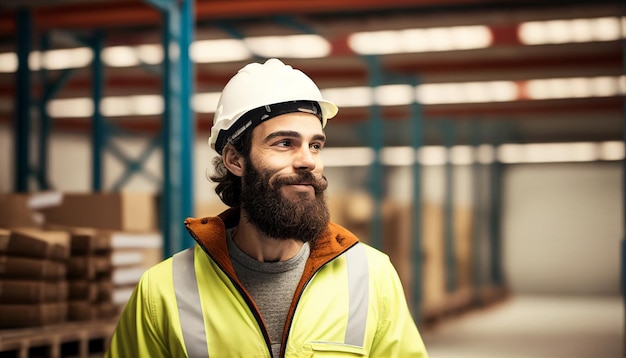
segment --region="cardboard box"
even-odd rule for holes
[[[62,227],[61,229],[67,230],[70,234],[71,238],[71,255],[83,255],[109,251],[111,248],[111,243],[110,236],[107,231],[99,230],[91,228]]]
[[[0,278],[15,279],[23,279],[46,280],[52,281],[65,279],[67,270],[67,265],[63,262],[54,261],[46,259],[38,259],[0,255]]]
[[[40,227],[40,222],[38,219],[38,213],[29,206],[30,195],[26,194],[0,194],[0,227],[8,229],[16,227]]]
[[[65,322],[67,317],[67,302],[60,303],[28,304],[0,304],[0,328],[15,328],[41,326]]]
[[[120,252],[129,251],[140,252],[145,256],[157,257],[157,263],[163,259],[162,251],[163,243],[163,238],[161,233],[157,232],[123,232],[90,228],[62,226],[60,225],[46,225],[47,230],[62,231],[69,233],[70,237],[71,255],[77,256],[107,254],[113,252]],[[2,236],[2,229],[0,229],[0,239]]]
[[[68,306],[68,321],[87,321],[96,320],[98,317],[98,310],[97,306],[93,303],[88,301],[69,301]]]
[[[37,228],[14,228],[9,231],[7,235],[0,231],[0,254],[12,256],[16,256],[40,258],[44,258],[61,261],[69,258],[70,252],[70,237],[67,232],[59,231],[47,231]]]
[[[34,280],[26,280],[0,279],[0,303],[40,303],[59,302],[67,300],[68,296],[68,284],[65,280],[54,282],[50,282]]]
[[[113,317],[117,316],[120,311],[119,307],[110,302],[101,302],[95,303],[83,301],[70,301],[68,307],[68,321],[91,321],[99,319],[110,319]]]
[[[98,282],[93,280],[79,279],[72,279],[68,280],[69,290],[68,294],[70,300],[74,300],[94,302],[98,300],[100,287]]]
[[[86,227],[107,230],[134,232],[151,232],[158,231],[158,215],[155,195],[151,193],[133,192],[121,192],[119,193],[63,193],[59,204],[40,209],[40,211],[44,216],[45,224],[79,227]]]
[[[105,319],[109,320],[109,319],[117,317],[122,312],[125,305],[117,305],[111,302],[101,302],[97,304],[98,316],[99,319]]]
[[[112,271],[116,268],[121,267],[138,266],[147,269],[160,261],[160,255],[153,252],[148,249],[137,249],[133,250],[114,250],[108,253],[92,255],[73,255],[68,261],[68,270],[67,272],[68,278],[85,278],[92,279]]]
[[[67,278],[71,280],[78,279],[84,279],[93,280],[97,277],[98,273],[96,263],[97,258],[90,256],[72,256],[67,263]]]

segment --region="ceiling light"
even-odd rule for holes
[[[625,155],[624,141],[608,141],[606,142],[601,142],[599,145],[598,156],[600,160],[623,160]]]
[[[450,148],[450,162],[455,165],[471,165],[474,161],[473,151],[473,147],[467,146],[457,145],[459,146],[454,146]]]
[[[112,97],[106,97],[102,99],[101,104],[101,111],[104,116],[109,117],[116,117],[130,115],[132,112],[132,107],[130,97],[124,97],[114,96]]]
[[[103,62],[107,65],[113,67],[130,67],[139,65],[140,61],[138,57],[135,52],[135,48],[128,46],[111,46],[103,49],[101,55]]]
[[[67,99],[56,99],[47,103],[47,113],[52,117],[70,118],[92,117],[94,109],[92,98],[69,98]]]
[[[134,115],[158,115],[163,113],[164,107],[164,101],[162,95],[137,95],[131,97],[133,112]]]
[[[321,92],[324,98],[335,103],[338,107],[363,107],[370,106],[373,102],[373,89],[370,87],[362,86],[360,87],[348,87],[340,88],[322,89]]]
[[[384,106],[405,105],[413,103],[415,100],[415,87],[410,85],[385,85],[383,86],[379,86],[374,88],[374,99],[377,104]]]
[[[328,56],[331,51],[331,47],[327,40],[321,36],[312,34],[305,34],[303,35],[271,36],[253,37],[244,38],[244,42],[248,47],[252,53],[268,58],[274,57],[283,58],[319,58]]]
[[[411,147],[406,146],[404,147],[385,147],[381,149],[381,163],[388,166],[409,166],[414,164],[417,158],[416,149]]]
[[[425,165],[444,165],[447,161],[447,151],[446,147],[440,146],[425,146],[418,149],[418,156],[420,164]]]
[[[498,149],[498,157],[501,162],[510,164],[515,163],[540,163],[563,162],[588,162],[598,160],[597,144],[590,142],[578,142],[576,143],[542,143],[518,144],[507,144],[501,145]]]
[[[237,39],[219,39],[215,40],[204,40],[194,41],[190,46],[190,56],[193,62],[200,63],[209,63],[226,62],[246,60],[251,57],[251,53],[242,41]]]
[[[484,48],[490,46],[492,42],[492,36],[488,27],[481,25],[463,26],[434,28],[391,30],[366,32],[355,32],[348,37],[348,46],[356,53],[365,55],[380,54],[444,51]]]
[[[620,31],[620,18],[616,17],[603,17],[601,18],[595,18],[541,21],[533,21],[521,23],[518,27],[518,36],[522,44],[531,45],[572,43],[579,42],[602,41],[615,41],[626,36]]]
[[[125,116],[158,115],[162,113],[164,109],[164,103],[161,95],[138,95],[134,96],[127,96],[123,97],[119,96],[112,96],[103,98],[101,105],[102,114],[107,117],[114,117]]]
[[[43,65],[46,69],[54,70],[72,68],[80,68],[88,66],[91,62],[93,58],[93,53],[91,49],[86,47],[80,47],[81,48],[51,50],[42,53]]]
[[[203,93],[195,94],[192,99],[192,107],[195,112],[200,113],[215,113],[219,100],[221,94],[218,92],[214,92],[212,93]]]
[[[0,73],[12,73],[17,71],[18,63],[17,55],[15,53],[11,52],[9,53],[0,53]]]
[[[494,162],[495,160],[495,150],[494,146],[487,144],[482,144],[475,148],[476,161],[481,164],[490,164]]]
[[[580,78],[558,78],[530,80],[526,81],[527,96],[531,99],[548,99],[569,98],[592,97],[606,97],[619,95],[625,93],[620,87],[620,77],[598,76],[600,77]]]
[[[156,65],[162,63],[164,54],[163,49],[160,45],[152,44],[147,44],[145,45],[140,45],[135,47],[135,54],[139,59],[142,63],[150,65]]]
[[[465,103],[480,103],[510,101],[515,100],[518,96],[518,92],[516,83],[512,81],[488,81],[484,82],[445,83],[419,85],[416,92],[417,100],[423,104]]]
[[[374,162],[375,154],[373,149],[368,147],[350,147],[348,148],[324,148],[321,153],[322,158],[325,167],[341,167],[362,166],[366,166],[370,165]]]
[[[408,105],[414,101],[427,105],[451,103],[480,103],[514,101],[518,99],[518,84],[512,81],[488,81],[482,82],[448,83],[422,84],[416,87],[409,85],[386,85],[373,88],[365,86],[321,89],[323,97],[335,103],[340,107],[367,107],[375,104],[383,106]],[[527,80],[525,84],[527,98],[533,100],[563,98],[602,97],[626,94],[626,77],[599,76],[587,78],[564,78]],[[127,101],[122,97],[108,97],[103,100],[103,113],[107,116],[141,115],[158,114],[164,110],[161,95],[150,95],[148,96],[133,96]],[[214,113],[220,97],[220,92],[194,93],[192,100],[192,108],[197,113]]]
[[[498,161],[507,164],[574,162],[591,162],[599,160],[624,160],[624,143],[619,141],[612,142],[589,142],[555,143],[502,144],[496,148],[488,144],[482,144],[477,147],[469,146],[455,146],[448,148],[444,146],[423,146],[418,149],[417,156],[420,164],[426,166],[441,166],[447,163],[449,154],[451,165],[470,165],[474,163],[489,164],[493,163],[497,155]],[[322,155],[325,167],[337,167],[368,166],[373,163],[375,156],[374,148],[367,147],[348,147],[342,148],[337,147],[333,148],[324,148]],[[388,166],[409,166],[414,164],[416,159],[415,149],[407,146],[401,147],[385,147],[381,149],[381,164]]]
[[[523,149],[524,148],[522,144],[501,144],[497,149],[496,158],[497,156],[498,161],[506,164],[509,163],[515,163],[526,162],[525,153]]]

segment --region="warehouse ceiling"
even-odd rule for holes
[[[319,0],[315,1],[197,0],[195,4],[196,22],[194,40],[220,39],[310,33],[322,36],[332,45],[329,54],[321,58],[283,58],[286,62],[310,75],[322,89],[380,85],[380,78],[393,77],[394,83],[425,84],[506,81],[517,86],[518,95],[514,100],[425,103],[418,107],[409,105],[342,107],[329,135],[329,146],[365,146],[370,141],[372,118],[381,118],[384,145],[406,145],[411,143],[414,128],[410,119],[422,114],[425,144],[500,142],[562,142],[623,140],[624,92],[590,96],[543,99],[529,99],[526,93],[532,80],[563,78],[617,78],[624,75],[624,39],[527,45],[521,43],[517,34],[519,24],[526,22],[626,16],[626,6],[620,1],[535,1],[423,0],[419,1],[399,0]],[[53,46],[63,47],[77,46],[74,38],[89,37],[97,30],[104,30],[107,46],[130,46],[159,43],[162,24],[158,11],[144,1],[114,0],[91,1],[71,0],[23,0],[18,3],[31,8],[33,16],[33,37],[47,33],[52,35]],[[364,56],[356,53],[348,44],[350,35],[356,32],[486,25],[492,34],[492,45],[484,48]],[[160,93],[160,77],[140,66],[105,69],[105,96]],[[259,56],[236,61],[195,63],[195,93],[218,92],[235,72],[246,63],[263,57]],[[15,51],[17,2],[1,0],[0,5],[0,53]],[[57,98],[70,98],[90,94],[91,73],[87,67],[77,71],[58,94]],[[10,104],[15,90],[15,73],[0,73],[1,122],[10,123],[13,115]],[[115,119],[122,125],[139,129],[155,130],[159,122],[157,116],[139,116]],[[89,128],[89,120],[84,118],[56,118],[54,127],[59,130]],[[196,113],[200,136],[211,127],[212,113]]]

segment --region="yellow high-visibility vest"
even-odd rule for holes
[[[214,218],[188,219],[185,224],[197,242],[194,248],[185,250],[146,271],[125,307],[105,357],[271,357],[271,343],[262,318],[251,297],[237,278],[229,258],[226,243],[226,227],[234,226],[238,212],[231,209]],[[385,357],[427,357],[425,347],[408,309],[399,278],[388,257],[379,251],[358,241],[356,237],[341,226],[330,224],[327,233],[313,245],[291,305],[283,335],[281,356],[288,357],[342,356]]]

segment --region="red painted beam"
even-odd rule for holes
[[[195,7],[196,20],[201,20],[263,16],[281,14],[328,13],[346,11],[351,11],[385,9],[479,3],[481,2],[476,0],[361,0],[357,2],[350,0],[323,0],[309,1],[275,0],[196,0]],[[93,3],[69,4],[34,8],[34,23],[38,30],[63,29],[86,29],[140,26],[160,24],[161,18],[158,10],[142,1],[113,1]],[[0,17],[0,34],[10,34],[15,32],[15,12],[6,10]]]

